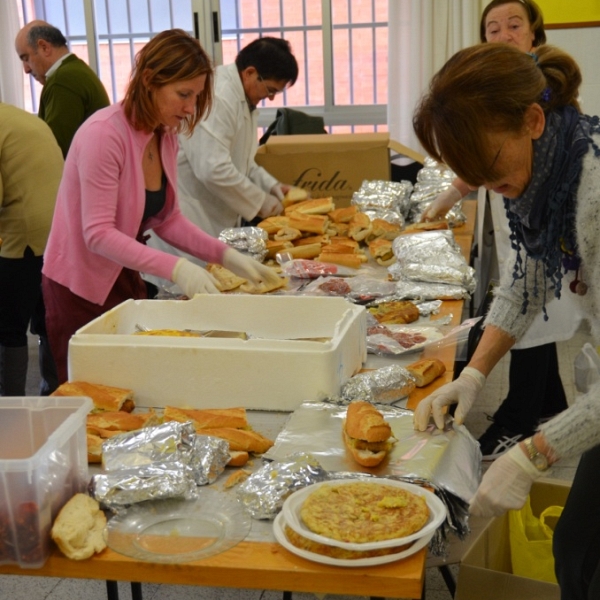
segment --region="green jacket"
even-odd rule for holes
[[[110,102],[102,83],[90,67],[75,55],[69,55],[48,79],[45,84],[42,91],[38,116],[44,120],[52,130],[65,158],[74,135],[79,126],[92,114],[99,109],[109,106]]]

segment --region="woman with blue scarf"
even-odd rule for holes
[[[513,271],[505,273],[485,321],[485,331],[471,361],[456,380],[440,388],[419,404],[414,414],[415,429],[426,430],[431,414],[437,427],[444,427],[444,408],[457,403],[454,421],[462,423],[494,366],[521,337],[552,296],[571,294],[576,297],[582,314],[589,320],[594,338],[600,340],[600,149],[599,118],[580,114],[577,98],[582,75],[573,58],[552,46],[541,46],[533,57],[504,44],[485,44],[457,52],[433,78],[428,91],[414,113],[413,126],[422,145],[431,156],[447,164],[468,186],[484,186],[502,195],[511,229],[511,244],[516,256]],[[557,460],[583,454],[566,506],[555,533],[554,542],[557,575],[563,600],[600,598],[600,477],[600,382],[570,406],[494,462],[486,473],[471,505],[472,513],[484,516],[496,515],[524,504],[533,481]]]

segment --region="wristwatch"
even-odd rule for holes
[[[523,440],[523,443],[528,453],[529,459],[534,466],[540,471],[546,471],[549,467],[549,465],[547,457],[537,449],[533,443],[532,436]]]

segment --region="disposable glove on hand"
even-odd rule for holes
[[[223,266],[239,276],[251,281],[254,285],[260,285],[262,282],[273,285],[279,282],[280,278],[274,270],[243,254],[232,248],[228,248],[223,257]]]
[[[529,494],[532,483],[543,474],[530,461],[518,443],[507,452],[494,461],[485,474],[477,491],[470,503],[470,512],[476,516],[487,517],[498,516],[511,509],[519,509],[524,505]]]
[[[480,371],[471,367],[465,367],[458,378],[454,381],[441,387],[420,402],[414,412],[414,428],[420,431],[425,431],[428,425],[430,416],[432,413],[436,426],[440,429],[444,429],[444,407],[457,403],[457,407],[454,416],[454,421],[458,424],[462,424],[472,405],[485,384],[486,378]]]
[[[283,211],[283,206],[280,201],[276,196],[272,195],[267,195],[265,200],[262,205],[258,213],[258,216],[264,219],[273,216],[281,214]]]
[[[454,185],[449,185],[451,186],[439,194],[424,213],[421,218],[421,222],[432,221],[442,219],[463,196],[459,190]]]
[[[187,297],[191,298],[198,293],[220,293],[217,287],[217,283],[213,276],[201,267],[184,258],[180,258],[176,264],[172,274],[171,280],[179,286]]]
[[[288,190],[290,186],[285,185],[280,183],[276,183],[271,189],[269,193],[277,198],[281,201],[284,197]]]

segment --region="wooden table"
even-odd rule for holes
[[[292,554],[275,542],[261,542],[243,541],[231,549],[211,557],[185,564],[166,564],[145,562],[126,557],[108,549],[86,561],[74,561],[67,558],[55,547],[44,566],[39,569],[22,569],[14,565],[0,565],[0,574],[10,574],[66,578],[77,578],[169,584],[180,584],[223,587],[279,590],[287,592],[303,592],[417,599],[422,597],[424,584],[426,548],[401,561],[378,566],[346,568],[330,566],[312,562]],[[473,239],[476,207],[475,201],[464,202],[464,210],[468,217],[467,224],[454,230],[456,239],[466,257],[469,255]],[[427,389],[427,393],[451,380],[454,361],[454,348],[446,348],[443,358],[449,371]],[[463,301],[447,301],[438,317],[453,314],[453,324],[460,324],[462,316]],[[426,393],[418,389],[409,399],[409,408],[413,408]]]

